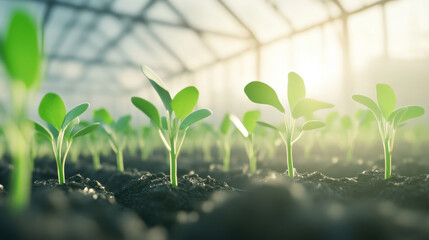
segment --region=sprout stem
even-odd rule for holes
[[[391,150],[389,148],[389,141],[390,140],[386,139],[383,145],[384,145],[385,161],[385,179],[390,179],[391,175]]]
[[[292,178],[290,179],[294,178],[294,171],[292,155],[292,145],[289,141],[286,145],[287,155],[287,165],[289,177]]]

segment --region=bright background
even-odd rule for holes
[[[116,117],[132,113],[134,123],[148,122],[146,118],[133,107],[130,101],[131,96],[139,96],[155,102],[161,108],[161,101],[140,72],[139,66],[143,64],[150,66],[163,78],[167,86],[174,94],[185,86],[194,85],[201,91],[198,107],[210,107],[215,113],[209,121],[218,122],[226,111],[239,115],[250,109],[263,109],[263,119],[271,118],[275,112],[268,107],[262,107],[252,103],[244,95],[243,88],[249,81],[262,80],[274,88],[285,103],[287,88],[287,72],[294,71],[301,75],[306,83],[308,96],[334,103],[343,114],[355,111],[359,106],[351,100],[351,94],[358,93],[375,97],[375,84],[384,82],[392,85],[398,97],[398,106],[417,104],[429,109],[428,93],[429,87],[429,0],[196,0],[0,0],[0,34],[5,33],[10,15],[16,7],[29,10],[44,28],[46,64],[46,78],[34,102],[31,111],[32,117],[37,118],[37,106],[42,96],[49,91],[61,94],[68,109],[84,101],[91,103],[93,109],[104,106]],[[0,82],[0,97],[3,102],[8,100],[7,80]],[[3,71],[0,67],[0,77],[4,79]],[[427,121],[427,116],[416,121]]]

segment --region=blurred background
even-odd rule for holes
[[[174,94],[184,87],[194,85],[200,90],[199,106],[212,109],[215,113],[208,121],[219,122],[226,111],[240,115],[250,109],[263,109],[263,119],[269,119],[276,114],[274,110],[251,103],[242,90],[249,81],[260,80],[274,87],[284,103],[286,99],[288,72],[293,71],[301,75],[306,83],[307,96],[334,103],[342,113],[350,113],[360,107],[351,100],[351,95],[358,93],[375,97],[375,83],[387,83],[393,86],[398,98],[398,106],[421,105],[429,109],[427,93],[429,89],[429,0],[182,0],[0,0],[0,34],[5,34],[10,14],[17,8],[29,10],[37,21],[44,35],[45,79],[29,113],[37,120],[37,107],[42,96],[49,91],[62,95],[68,109],[84,101],[91,103],[93,109],[105,107],[116,117],[132,113],[134,123],[149,122],[130,102],[131,96],[139,96],[155,102],[161,108],[161,101],[140,71],[140,64],[148,65],[163,78],[169,90]],[[6,81],[0,81],[0,99],[5,102],[9,99]],[[0,77],[5,78],[4,70],[0,67]],[[428,121],[427,115],[416,122]]]

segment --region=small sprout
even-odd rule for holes
[[[198,100],[199,94],[198,90],[192,86],[184,88],[172,99],[170,94],[166,89],[165,85],[161,79],[147,66],[142,66],[142,71],[160,97],[163,103],[165,111],[165,116],[161,117],[157,108],[151,102],[139,97],[132,97],[131,100],[134,106],[143,112],[150,119],[153,126],[157,129],[163,143],[166,148],[169,152],[170,160],[170,180],[173,187],[177,187],[177,159],[183,144],[187,131],[191,125],[211,115],[211,111],[207,109],[202,109],[193,111],[196,106]]]
[[[259,110],[247,111],[243,116],[242,121],[234,115],[230,115],[230,120],[235,126],[245,139],[245,149],[249,159],[250,173],[255,173],[257,168],[256,159],[255,147],[254,140],[254,133],[256,126],[256,121],[260,119],[261,114]]]
[[[300,76],[293,72],[288,73],[288,100],[290,112],[287,114],[276,93],[270,86],[262,82],[256,81],[247,84],[244,90],[249,99],[254,103],[270,105],[280,111],[284,117],[285,130],[282,130],[266,122],[258,121],[258,124],[273,129],[279,133],[286,147],[287,153],[287,171],[290,178],[294,178],[294,172],[292,154],[292,146],[301,136],[303,132],[319,128],[320,128],[326,125],[322,122],[317,120],[311,120],[304,123],[300,129],[301,129],[298,134],[294,134],[295,128],[298,120],[304,116],[308,116],[317,110],[331,108],[334,106],[328,103],[322,102],[314,99],[306,98],[306,92],[304,82]]]
[[[367,107],[373,114],[378,124],[379,131],[383,144],[385,156],[385,179],[389,179],[391,176],[391,155],[393,150],[395,137],[397,129],[405,124],[405,121],[422,116],[424,113],[424,108],[417,106],[413,106],[403,107],[395,110],[396,106],[396,97],[392,88],[387,84],[376,84],[377,100],[377,104],[371,99],[362,95],[353,95],[351,99]]]
[[[64,103],[59,95],[52,93],[48,93],[43,98],[39,106],[39,115],[43,120],[47,122],[47,128],[37,123],[34,123],[36,132],[45,137],[51,142],[57,165],[58,177],[59,184],[65,184],[65,162],[71,146],[74,139],[85,135],[95,130],[99,126],[99,122],[82,127],[79,123],[80,121],[78,117],[88,109],[89,105],[88,103],[84,103],[67,112]],[[65,150],[64,152],[63,145],[65,143]]]
[[[126,134],[130,129],[132,127],[130,126],[131,116],[127,115],[120,118],[115,122],[107,110],[103,108],[96,110],[93,113],[94,120],[100,122],[102,125],[102,129],[108,137],[108,140],[112,149],[116,155],[117,168],[119,172],[124,172],[123,155],[123,150],[126,144],[127,137]]]

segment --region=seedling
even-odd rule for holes
[[[230,128],[231,123],[230,118],[230,114],[226,113],[221,123],[220,128],[220,140],[221,138],[220,144],[223,154],[223,165],[224,171],[228,171],[230,166],[230,151],[231,153],[230,139],[231,135],[229,130]]]
[[[99,125],[99,123],[95,123],[84,127],[79,126],[79,120],[78,116],[82,114],[88,109],[89,105],[88,103],[84,103],[77,106],[68,112],[66,110],[64,103],[59,95],[52,93],[48,93],[43,98],[39,106],[39,115],[43,120],[47,122],[47,128],[35,122],[35,131],[48,139],[51,143],[57,165],[58,178],[59,184],[65,184],[65,162],[74,139],[85,135],[96,129]],[[65,143],[65,152],[63,146]]]
[[[290,110],[288,114],[280,101],[275,91],[268,85],[262,82],[256,81],[247,84],[244,90],[249,99],[254,103],[270,105],[278,110],[283,115],[285,128],[284,131],[266,122],[258,121],[257,123],[263,126],[273,129],[279,133],[286,147],[287,153],[287,173],[291,179],[294,177],[294,172],[292,154],[292,145],[302,136],[303,132],[319,128],[324,127],[325,123],[315,120],[306,121],[299,129],[299,133],[295,135],[295,129],[297,126],[297,121],[304,116],[307,116],[318,110],[323,109],[332,108],[334,105],[309,98],[306,98],[306,91],[304,82],[300,76],[293,72],[288,73],[288,101]]]
[[[132,97],[131,102],[132,100],[133,105],[143,112],[150,119],[153,126],[157,129],[163,143],[166,148],[169,152],[170,160],[170,180],[173,187],[177,187],[177,158],[179,154],[186,135],[186,133],[190,126],[199,121],[206,118],[212,114],[211,110],[203,109],[193,111],[197,103],[199,94],[198,90],[192,86],[184,88],[172,99],[162,80],[147,66],[142,66],[142,71],[161,99],[163,103],[165,111],[165,116],[161,118],[157,108],[151,102],[139,97]]]
[[[126,140],[127,138],[126,134],[130,128],[130,124],[131,116],[127,115],[120,118],[115,122],[107,110],[103,108],[95,110],[93,114],[94,116],[94,120],[102,123],[102,128],[108,137],[109,143],[112,149],[116,155],[117,168],[119,172],[124,172],[123,155],[123,150],[126,144]]]
[[[362,95],[353,95],[351,99],[367,107],[373,114],[377,122],[384,149],[385,161],[385,179],[389,179],[391,176],[391,155],[393,150],[395,137],[397,129],[405,124],[405,121],[424,115],[424,109],[419,106],[413,106],[403,107],[395,110],[396,106],[396,97],[392,88],[386,84],[376,84],[377,100],[378,105],[371,99]]]
[[[256,154],[254,140],[254,133],[256,126],[256,121],[260,119],[261,114],[259,110],[247,111],[243,116],[242,121],[234,115],[230,115],[230,120],[235,126],[245,139],[245,149],[249,159],[250,173],[252,174],[256,172],[257,165],[256,158]]]
[[[41,81],[40,75],[43,57],[39,40],[39,30],[37,26],[36,21],[25,12],[21,11],[15,11],[12,16],[5,34],[0,37],[0,58],[5,71],[9,78],[10,105],[11,113],[5,122],[4,129],[7,145],[12,161],[14,167],[11,175],[9,200],[11,210],[17,212],[25,208],[29,203],[31,188],[31,167],[29,162],[30,154],[30,141],[33,129],[33,125],[27,119],[27,102],[32,91],[36,90]]]

